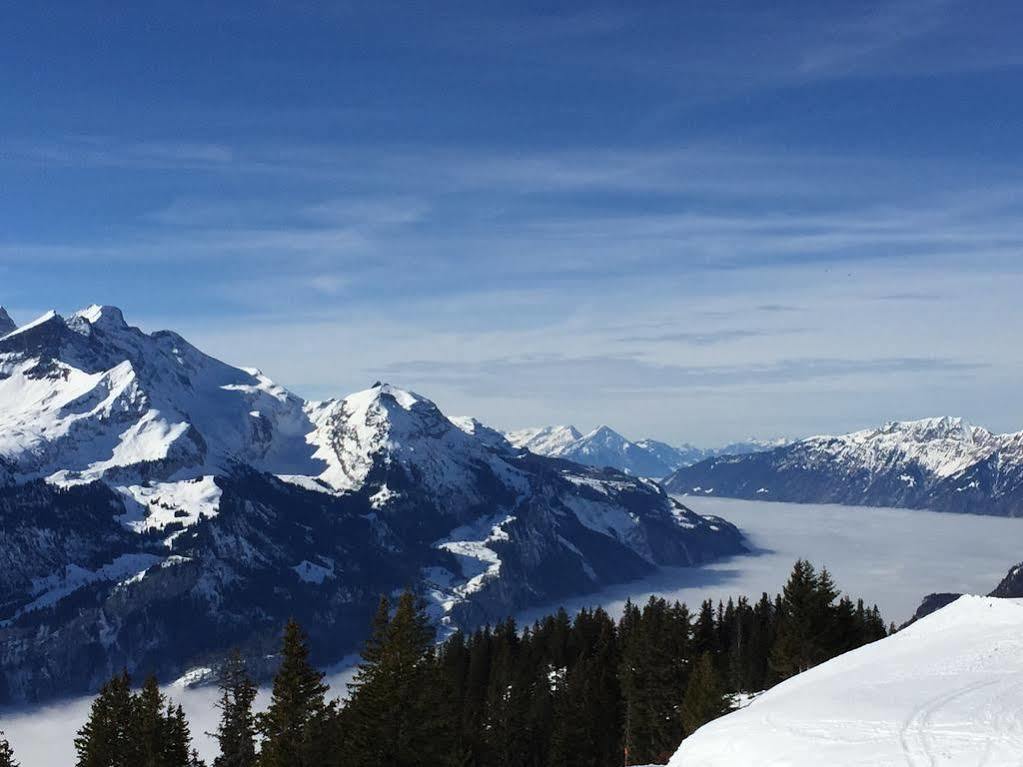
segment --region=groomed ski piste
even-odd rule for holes
[[[761,695],[747,707],[708,724],[685,740],[668,767],[733,767],[740,765],[800,767],[895,767],[1003,767],[1023,765],[1023,600],[966,596],[888,638],[846,654],[792,678]]]

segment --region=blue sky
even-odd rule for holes
[[[841,431],[890,419],[957,413],[999,430],[1023,429],[1020,352],[1023,213],[1023,6],[1013,2],[709,3],[248,2],[111,4],[86,1],[6,5],[0,22],[0,300],[20,322],[52,306],[63,312],[94,302],[115,304],[144,329],[172,327],[230,363],[253,365],[307,397],[339,395],[385,378],[431,396],[448,412],[473,414],[504,428],[549,422],[608,423],[629,435],[712,443],[745,436]]]

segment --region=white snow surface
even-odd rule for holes
[[[967,595],[895,635],[839,657],[784,682],[755,699],[750,706],[704,726],[684,741],[668,767],[731,767],[735,765],[785,765],[789,767],[860,767],[1017,766],[1023,763],[1023,600],[1005,600]]]

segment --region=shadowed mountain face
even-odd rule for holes
[[[1023,515],[1023,433],[998,435],[955,418],[935,418],[918,421],[889,423],[881,428],[839,436],[815,437],[763,452],[740,456],[722,456],[679,469],[662,483],[669,492],[779,501],[924,508],[942,511],[1009,516]]]
[[[236,369],[206,355],[172,332],[145,333],[126,324],[118,309],[95,306],[66,318],[51,313],[0,338],[0,662],[0,703],[45,699],[89,690],[118,669],[158,673],[165,680],[214,663],[226,649],[239,645],[257,666],[272,651],[282,622],[294,615],[308,628],[316,661],[329,664],[359,647],[379,595],[417,583],[442,627],[464,627],[649,573],[661,565],[693,565],[743,550],[740,532],[723,520],[694,514],[649,481],[518,450],[495,431],[472,419],[449,419],[427,398],[386,384],[327,402],[305,402],[254,370]]]

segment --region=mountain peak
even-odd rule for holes
[[[75,313],[73,318],[79,318],[93,326],[105,329],[118,329],[127,327],[122,311],[114,306],[94,304]]]
[[[601,424],[595,429],[583,437],[583,439],[612,439],[622,441],[627,441],[623,436],[607,425]]]
[[[350,394],[344,400],[349,405],[349,410],[354,411],[364,409],[375,403],[382,401],[392,401],[403,409],[409,412],[418,402],[430,402],[421,396],[410,391],[386,383],[376,382],[371,388]]]
[[[5,307],[0,306],[0,337],[1,337],[17,329],[16,323],[12,320]]]

